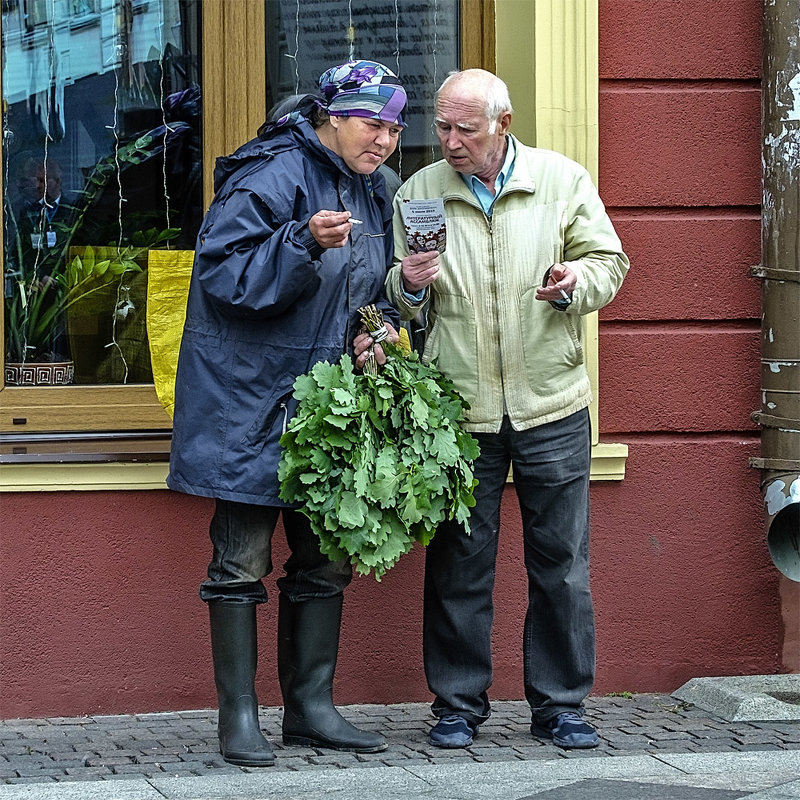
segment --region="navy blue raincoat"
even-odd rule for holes
[[[320,361],[335,362],[350,349],[359,327],[359,307],[375,302],[396,327],[398,318],[385,299],[383,286],[392,255],[391,206],[384,196],[382,176],[354,174],[340,158],[322,145],[308,122],[302,119],[298,124],[278,129],[264,139],[254,139],[229,156],[218,159],[215,171],[215,196],[199,233],[177,372],[170,472],[167,482],[172,489],[192,494],[262,505],[281,506],[277,468],[281,452],[279,439],[297,406],[291,394],[294,380]],[[308,228],[309,217],[321,210],[347,210],[364,224],[354,226],[347,246],[323,250]]]

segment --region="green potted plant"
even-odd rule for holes
[[[73,237],[83,222],[86,212],[117,171],[140,163],[163,151],[164,141],[155,130],[138,137],[95,165],[87,176],[68,224],[62,225],[57,245],[33,261],[25,256],[23,239],[18,233],[7,252],[5,283],[5,384],[71,384],[74,374],[67,343],[66,328],[70,314],[86,306],[89,297],[107,295],[128,275],[144,272],[137,259],[143,260],[148,250],[178,236],[181,229],[149,230],[133,234],[129,243],[113,243],[105,247],[72,247]]]
[[[83,257],[77,255],[61,270],[39,280],[22,276],[11,284],[11,295],[7,297],[5,311],[6,346],[5,378],[7,384],[34,383],[72,383],[73,370],[56,343],[64,338],[67,311],[74,303],[104,288],[108,283],[130,271],[142,271],[128,252],[120,251],[119,259],[95,259],[93,248],[86,248]]]
[[[171,228],[161,231],[153,230],[133,235],[141,243],[118,248],[113,246],[97,248],[87,246],[65,263],[64,268],[41,280],[20,279],[12,283],[11,297],[7,297],[5,314],[6,340],[5,378],[7,384],[32,383],[71,383],[74,371],[56,344],[63,340],[70,309],[86,304],[92,296],[107,294],[126,276],[144,272],[138,261],[152,248],[177,236],[180,230]]]

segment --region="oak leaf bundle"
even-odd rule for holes
[[[480,450],[474,438],[461,427],[467,404],[434,365],[424,365],[415,352],[407,354],[383,340],[387,361],[375,374],[356,372],[351,358],[345,354],[337,365],[320,361],[307,374],[297,377],[293,394],[300,404],[281,441],[284,448],[278,474],[281,482],[280,497],[306,515],[320,540],[322,552],[333,560],[349,559],[359,573],[373,573],[378,580],[418,541],[427,546],[441,522],[454,519],[464,524],[469,533],[469,510],[475,503],[472,465]],[[371,306],[361,312],[369,331],[383,324]]]

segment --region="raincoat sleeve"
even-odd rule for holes
[[[380,210],[383,224],[384,236],[384,256],[387,274],[392,265],[394,254],[393,229],[393,211],[391,203],[384,194],[380,194],[378,203]],[[384,320],[392,324],[395,329],[400,330],[401,317],[397,307],[388,299],[385,286],[381,288],[379,296],[376,301],[376,305],[382,312]]]
[[[317,282],[321,256],[324,250],[311,235],[307,219],[284,221],[270,208],[262,197],[249,189],[236,189],[226,196],[215,201],[215,207],[209,213],[198,238],[195,263],[196,278],[211,301],[224,313],[244,317],[267,317],[280,314],[295,302],[300,295]]]

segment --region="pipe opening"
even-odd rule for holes
[[[768,546],[774,564],[783,575],[796,582],[800,582],[800,503],[795,502],[786,505],[775,515],[769,527],[768,534]]]

